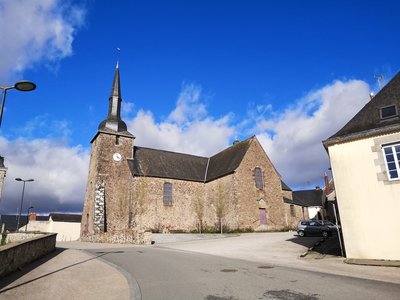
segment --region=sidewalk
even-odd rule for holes
[[[118,299],[136,299],[135,297],[140,295],[135,294],[135,288],[127,278],[123,271],[101,260],[101,253],[97,256],[92,256],[86,252],[75,249],[57,248],[56,251],[49,255],[0,280],[0,298],[5,300],[26,299],[38,300],[49,299],[76,299],[81,300]]]

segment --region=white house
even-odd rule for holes
[[[31,231],[50,232],[57,233],[57,241],[74,241],[79,239],[80,235],[81,214],[70,214],[52,213],[48,216],[40,216],[36,217],[36,214],[32,213],[29,218],[29,222],[27,225],[27,231]]]
[[[345,250],[348,259],[381,260],[400,261],[400,246],[398,213],[400,212],[400,120],[399,116],[400,102],[400,72],[341,129],[323,143],[329,154],[333,176],[335,183],[335,189],[341,220]]]

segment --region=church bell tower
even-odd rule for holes
[[[128,161],[133,158],[134,137],[127,129],[126,123],[120,117],[122,99],[121,94],[119,66],[117,62],[109,101],[108,114],[105,120],[100,123],[98,127],[98,131],[91,142],[92,145],[87,185],[81,225],[81,241],[106,242],[114,241],[119,232],[129,231],[132,225],[132,220],[130,220],[131,212],[132,198],[131,200],[133,180]]]

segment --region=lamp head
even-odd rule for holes
[[[25,92],[34,90],[36,88],[36,84],[32,82],[28,81],[20,81],[14,84],[15,89],[20,90],[18,91],[23,91]]]

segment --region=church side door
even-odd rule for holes
[[[266,210],[265,208],[261,208],[259,209],[260,213],[260,224],[262,225],[266,224]]]

